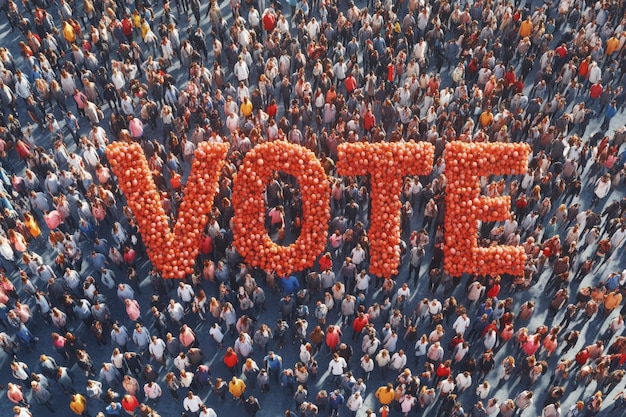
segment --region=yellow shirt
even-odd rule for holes
[[[395,391],[396,390],[392,389],[388,391],[386,386],[379,387],[375,394],[381,404],[385,405],[389,405],[395,398]]]
[[[482,113],[479,119],[479,124],[480,122],[481,127],[486,127],[490,125],[492,123],[493,119],[493,115],[489,112],[486,111]]]
[[[76,35],[72,27],[68,22],[64,22],[63,24],[62,31],[63,36],[65,40],[69,43],[74,43],[76,39]]]
[[[240,106],[240,109],[241,113],[244,117],[248,117],[252,116],[253,110],[253,106],[250,100],[246,101],[248,102],[242,102]]]
[[[138,13],[136,13],[132,15],[132,19],[133,25],[135,28],[140,28],[141,26],[141,15]]]
[[[242,396],[246,388],[246,386],[244,382],[240,379],[236,379],[235,381],[231,381],[229,384],[229,391],[233,397],[238,398]]]
[[[74,413],[78,415],[82,415],[85,410],[86,402],[86,398],[79,394],[75,394],[74,399],[70,404],[70,408]]]

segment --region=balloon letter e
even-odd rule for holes
[[[445,154],[446,165],[445,174],[448,181],[446,192],[446,209],[444,223],[445,234],[444,257],[444,269],[453,276],[459,276],[463,273],[486,275],[506,274],[517,275],[523,274],[526,258],[523,248],[519,246],[494,245],[487,247],[478,247],[478,221],[490,222],[508,219],[510,215],[510,197],[487,198],[481,196],[480,176],[510,174],[521,174],[526,172],[529,152],[528,146],[524,144],[482,143],[465,143],[456,141],[447,144]]]

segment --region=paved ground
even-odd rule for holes
[[[212,322],[201,322],[193,315],[185,319],[195,330],[212,371],[213,378],[218,377],[227,378],[230,374],[222,363],[223,349],[217,349],[206,333]],[[549,301],[544,294],[544,283],[551,271],[546,270],[537,284],[530,290],[513,294],[516,309],[524,302],[532,299],[537,301],[539,307],[527,327],[532,330],[541,324],[559,323],[561,316],[557,316],[553,322],[547,318],[547,306]],[[294,401],[276,385],[272,385],[270,393],[260,393],[259,388],[248,391],[252,395],[258,396],[262,407],[257,416],[279,416],[287,409],[294,409]],[[48,353],[63,362],[54,352],[49,339],[50,328],[39,322],[33,329],[40,340],[35,351],[31,353],[20,352],[19,359],[30,365],[33,372],[38,370],[36,365],[39,354]],[[89,333],[78,321],[69,326],[71,330],[83,336],[96,366],[110,357],[111,345],[98,347]],[[597,318],[590,321],[579,320],[574,327],[581,330],[582,337],[578,344],[578,348],[594,341],[608,322]],[[621,250],[600,270],[585,278],[581,285],[594,285],[612,271],[621,271],[626,265],[625,258]],[[12,33],[3,15],[0,25],[0,45],[7,46],[13,53],[19,66],[24,64],[16,45],[22,38],[17,30]],[[206,389],[200,393],[205,403],[215,409],[219,417],[230,414],[243,415],[242,405],[233,404],[230,399],[221,404]],[[160,383],[164,390],[163,396],[156,408],[162,416],[177,416],[182,410],[181,401],[173,401],[162,380],[165,372],[161,371]],[[588,387],[578,386],[570,379],[563,407],[564,412],[580,398],[586,400],[595,390],[595,382]],[[377,408],[373,393],[378,386],[394,379],[395,375],[382,376],[377,368],[369,382],[364,406],[358,415],[363,415],[367,407]],[[143,291],[138,299],[144,311],[144,322],[151,324],[147,308],[150,304],[151,288],[147,279],[148,265],[142,258],[139,273],[144,280],[141,285]],[[313,398],[319,389],[329,389],[325,372],[329,357],[323,352],[317,356],[321,371],[318,380],[309,383],[309,398]],[[428,290],[426,270],[424,266],[418,286],[414,288],[405,312],[411,311],[418,301],[426,297],[434,297]],[[258,320],[272,327],[277,319],[276,305],[280,296],[268,291],[268,311],[259,316]],[[283,349],[277,349],[273,341],[270,346],[280,354],[286,367],[292,367],[297,360],[297,346],[288,343]],[[535,406],[523,415],[528,416],[540,414],[543,395],[548,385],[549,373],[532,388],[539,394]],[[509,381],[493,393],[500,400],[513,397],[524,388],[516,381]],[[68,408],[69,400],[59,389],[55,389],[53,401],[58,415],[70,415]],[[129,327],[122,304],[112,292],[104,289],[104,293],[116,315]],[[4,385],[11,380],[9,368],[10,357],[0,353],[0,382]],[[37,128],[34,132],[37,143],[46,148],[50,148],[50,133]],[[75,365],[71,364],[77,390],[84,391],[85,377]],[[593,188],[593,184],[586,184],[579,200],[585,205],[590,202]],[[35,417],[52,415],[47,409],[35,404],[31,408]],[[0,416],[10,416],[12,404],[4,400],[0,404]],[[506,355],[516,353],[510,344],[496,355],[496,364]],[[355,344],[355,356],[350,364],[359,377],[358,362],[360,347]],[[94,402],[89,404],[89,410],[92,416],[103,409],[102,404]],[[465,405],[473,404],[473,393],[467,392],[460,397]],[[624,198],[623,185],[612,193],[611,200]],[[381,301],[381,293],[375,292],[368,296],[368,305],[374,301]],[[463,300],[465,279],[453,294]],[[398,284],[405,280],[408,268],[405,264],[399,273]],[[417,230],[421,225],[422,219],[419,213],[414,217],[412,225]],[[611,125],[613,129],[624,124],[624,116],[620,115]],[[202,284],[209,296],[216,294],[216,289],[207,283]],[[9,167],[18,171],[24,167],[14,161],[9,161]],[[263,353],[255,352],[253,356],[257,363],[262,364]],[[496,376],[490,374],[488,378],[493,387],[498,384]],[[86,263],[81,273],[84,277],[91,272]],[[50,253],[42,252],[44,259],[52,264]],[[183,77],[183,71],[178,67],[174,72],[174,76]],[[103,226],[100,231],[103,236],[109,237],[109,231]],[[559,360],[557,355],[549,359],[551,367]],[[232,336],[226,336],[225,345],[234,343]],[[590,255],[595,248],[589,248],[580,258]],[[604,406],[602,415],[613,416]],[[344,339],[348,339],[351,331],[346,327]],[[598,127],[593,121],[587,133]],[[451,337],[449,331],[444,340],[445,346]],[[333,313],[329,317],[338,323],[338,317]],[[208,22],[204,19],[202,27],[208,29]],[[0,393],[0,398],[6,398],[4,388]],[[56,17],[56,4],[50,7]],[[422,326],[419,333],[431,331]],[[228,7],[225,3],[222,8],[226,15]],[[413,351],[410,346],[402,345],[409,352]],[[341,415],[347,415],[348,411],[342,408]],[[503,297],[510,295],[505,287]],[[436,295],[443,301],[444,296],[440,293]],[[574,348],[568,356],[573,358]],[[201,11],[204,17],[206,4]],[[84,253],[88,246],[83,242]],[[17,279],[14,272],[11,279]],[[170,289],[170,296],[176,293]],[[175,329],[172,325],[171,330],[176,334]],[[181,27],[185,28],[184,18]],[[621,385],[612,393],[618,392]],[[430,257],[430,251],[425,259]]]

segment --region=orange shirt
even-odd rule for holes
[[[519,33],[520,37],[528,37],[531,35],[533,26],[532,21],[528,20],[524,20],[520,25]]]

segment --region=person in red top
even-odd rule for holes
[[[124,262],[130,266],[134,266],[134,263],[136,258],[136,254],[135,250],[127,246],[124,249],[124,254],[123,256]]]
[[[352,340],[354,340],[358,338],[361,333],[363,329],[369,322],[369,315],[365,313],[361,312],[359,312],[357,316],[353,321],[353,331]]]
[[[393,61],[393,59],[387,66],[387,80],[389,83],[393,83],[395,78],[395,65]]]
[[[139,407],[139,403],[137,399],[134,395],[129,394],[125,394],[121,402],[122,407],[125,411],[129,415],[133,416],[136,408]]]
[[[497,321],[493,320],[495,321],[493,321],[487,325],[486,325],[481,334],[481,337],[484,337],[490,330],[494,330],[497,334],[498,330]]]
[[[588,106],[591,107],[596,104],[596,103],[600,98],[602,94],[603,90],[603,86],[601,85],[600,81],[598,81],[590,87],[589,96],[592,101],[592,103]]]
[[[439,74],[437,74],[433,77],[431,77],[428,83],[428,94],[434,97],[439,90],[440,84],[440,78]]]
[[[489,289],[487,292],[487,296],[490,298],[494,299],[498,297],[499,292],[501,288],[500,284],[501,280],[500,276],[497,276],[494,281],[494,283]]]
[[[238,367],[239,360],[237,355],[234,351],[232,347],[227,348],[227,349],[223,359],[224,363],[231,372],[233,376],[237,376],[239,374]]]
[[[271,119],[275,120],[278,108],[275,99],[271,99],[271,100],[267,107],[266,111],[270,119]]]
[[[345,81],[345,85],[346,91],[348,95],[355,91],[357,87],[357,83],[355,78],[353,74],[351,73],[346,77]]]
[[[124,35],[125,35],[129,43],[132,43],[133,39],[133,24],[132,20],[128,14],[126,14],[125,18],[121,21],[122,31]]]
[[[335,352],[337,349],[340,343],[341,330],[337,327],[333,325],[329,325],[327,329],[326,334],[326,344],[328,352]]]
[[[434,384],[436,386],[438,382],[447,379],[451,374],[451,361],[447,359],[444,363],[440,363],[436,370],[435,371],[436,376]]]
[[[201,241],[200,248],[201,254],[206,257],[212,253],[214,248],[214,245],[212,237],[208,234],[205,234],[202,239]]]
[[[23,394],[22,388],[19,384],[7,383],[7,397],[12,403],[26,407],[29,407],[28,402]]]
[[[271,33],[275,29],[276,25],[276,18],[274,14],[268,9],[264,13],[262,17],[263,27],[266,32]]]
[[[331,269],[332,269],[332,258],[330,252],[326,252],[319,260],[320,271],[325,271]]]
[[[368,132],[375,127],[376,123],[376,119],[374,113],[373,113],[371,108],[369,108],[365,115],[363,120],[364,122],[364,129],[367,133]]]
[[[589,56],[583,60],[579,66],[578,70],[579,74],[582,78],[587,79],[589,70],[589,67],[591,63],[591,57]]]

